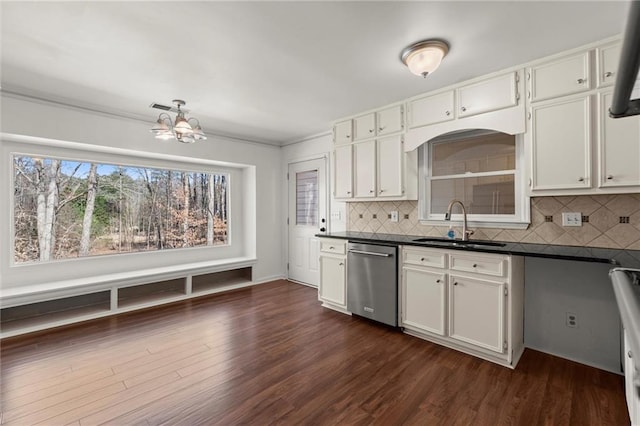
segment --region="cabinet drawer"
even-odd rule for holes
[[[450,269],[456,271],[469,272],[486,275],[504,277],[507,271],[506,264],[506,258],[501,256],[482,256],[458,254],[450,254]]]
[[[320,252],[339,254],[346,254],[346,250],[347,240],[341,240],[321,239],[320,244]]]
[[[591,86],[589,61],[590,55],[588,51],[580,54],[568,57],[549,63],[536,66],[531,69],[531,100],[536,101],[553,98],[589,90]]]
[[[447,264],[446,252],[438,250],[420,249],[405,248],[403,251],[403,262],[406,264],[424,266],[439,268],[446,268]]]

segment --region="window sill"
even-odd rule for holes
[[[468,228],[486,228],[509,229],[515,229],[524,230],[528,228],[531,222],[511,221],[507,222],[501,221],[468,221]],[[463,222],[456,220],[447,221],[443,220],[430,219],[428,220],[420,220],[420,225],[439,226],[462,226]]]

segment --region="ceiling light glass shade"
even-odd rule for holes
[[[182,135],[188,135],[193,134],[193,130],[191,126],[188,122],[184,117],[178,116],[176,119],[176,124],[175,122],[174,128],[175,132]]]
[[[164,132],[171,131],[169,127],[163,118],[158,118],[155,125],[150,129],[150,131],[158,133],[160,132]]]
[[[195,140],[205,140],[207,139],[200,125],[198,120],[194,118],[189,118],[188,121],[193,121],[194,125],[192,126],[193,130],[193,136]]]
[[[438,40],[428,40],[415,43],[404,49],[401,53],[401,60],[409,69],[412,73],[425,77],[436,70],[439,66],[442,60],[448,52],[449,48],[445,42]]]

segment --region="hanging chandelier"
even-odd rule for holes
[[[197,119],[185,117],[185,110],[181,109],[187,102],[177,99],[172,101],[175,107],[171,107],[155,103],[151,104],[150,107],[173,112],[177,114],[175,120],[166,112],[160,113],[155,125],[149,130],[154,133],[156,138],[164,140],[175,139],[183,143],[192,143],[198,140],[205,140],[207,139]]]

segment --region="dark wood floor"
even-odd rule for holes
[[[95,321],[68,328],[3,341],[1,355],[1,407],[3,424],[90,425],[105,423],[113,425],[200,424],[304,424],[537,425],[628,425],[622,377],[528,349],[515,371],[400,333],[396,330],[321,308],[314,289],[280,280],[255,287],[135,313]]]

